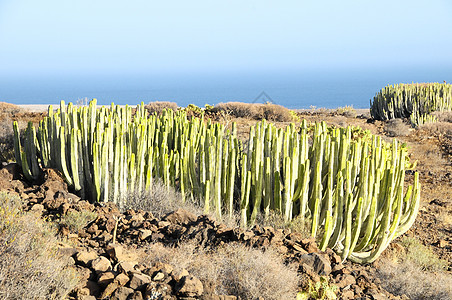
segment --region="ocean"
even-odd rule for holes
[[[110,103],[135,105],[141,102],[147,103],[153,101],[172,101],[181,106],[192,104],[203,107],[205,104],[214,105],[221,102],[237,101],[250,103],[255,102],[259,103],[272,102],[293,109],[314,108],[334,108],[346,106],[357,108],[368,108],[373,97],[380,89],[389,84],[419,82],[452,82],[452,69],[430,69],[426,68],[414,70],[407,69],[389,70],[332,71],[262,72],[235,73],[190,74],[142,75],[108,74],[95,76],[91,74],[81,75],[62,74],[58,76],[0,76],[0,101],[18,104],[58,104],[60,100],[74,103],[86,98],[96,98],[101,105],[109,105]]]

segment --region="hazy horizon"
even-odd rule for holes
[[[366,103],[382,86],[401,82],[434,81],[451,81],[452,59],[452,2],[444,0],[420,1],[393,1],[385,0],[373,3],[354,0],[313,2],[291,1],[279,2],[260,0],[218,2],[205,0],[164,2],[144,0],[120,1],[86,1],[26,0],[0,1],[0,101],[23,102],[53,102],[62,99],[73,101],[77,98],[102,96],[107,101],[129,101],[182,99],[187,92],[185,101],[212,102],[216,99],[250,101],[263,90],[289,106],[308,100],[321,107],[325,101],[343,103],[350,97],[350,104]]]

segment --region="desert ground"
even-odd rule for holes
[[[177,198],[177,191],[170,195],[163,192],[150,198],[161,200],[147,207],[140,204],[126,211],[120,211],[113,205],[91,204],[72,194],[56,172],[48,170],[45,182],[38,186],[27,184],[13,165],[12,121],[18,121],[21,128],[25,128],[28,120],[36,124],[46,115],[47,105],[16,105],[0,103],[0,157],[2,164],[0,178],[3,206],[13,194],[19,199],[17,219],[32,220],[41,227],[50,225],[43,243],[58,253],[49,257],[39,251],[33,254],[44,257],[37,268],[43,269],[41,278],[24,272],[24,279],[30,277],[29,284],[20,288],[20,278],[5,281],[5,276],[23,267],[21,260],[30,259],[25,248],[12,253],[11,246],[0,245],[0,298],[14,299],[14,295],[36,291],[34,298],[63,295],[68,299],[199,299],[285,299],[293,291],[310,290],[311,299],[397,299],[452,299],[452,114],[439,115],[439,122],[412,128],[405,120],[379,121],[371,119],[369,110],[351,108],[295,110],[298,120],[306,119],[309,123],[324,121],[329,125],[339,127],[358,126],[389,141],[394,138],[408,144],[410,161],[417,161],[416,170],[420,173],[421,193],[421,206],[416,221],[410,230],[393,242],[376,262],[363,266],[348,262],[342,263],[330,249],[323,254],[301,228],[278,223],[262,224],[250,229],[237,228],[231,223],[224,224],[212,216],[204,216],[195,208],[174,203],[162,204],[161,199]],[[222,122],[229,126],[236,121],[240,139],[247,139],[249,130],[260,118],[251,111],[245,116],[237,116],[232,113],[215,113],[208,116],[216,122]],[[74,271],[46,281],[39,279],[47,276],[52,264]],[[239,278],[234,275],[255,273],[262,278],[276,284],[261,286],[256,277]],[[5,241],[7,230],[5,213],[0,213],[0,240]],[[15,230],[24,234],[41,230],[20,223]],[[304,259],[308,256],[323,262],[322,268],[316,263],[310,266]],[[288,121],[272,121],[278,126],[287,126]],[[413,178],[413,172],[406,172],[408,184]],[[283,263],[273,265],[278,256]],[[136,195],[145,202],[146,196]],[[48,286],[53,286],[53,293],[48,291]],[[77,216],[69,221],[70,213]],[[283,276],[290,273],[295,279]],[[48,293],[38,294],[39,289]],[[224,257],[231,259],[225,264]],[[260,274],[259,269],[267,271]]]

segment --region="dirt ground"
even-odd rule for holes
[[[452,277],[452,123],[446,122],[425,125],[417,129],[413,129],[407,124],[400,123],[395,125],[387,122],[371,120],[368,110],[355,110],[351,113],[338,112],[338,110],[317,109],[315,110],[302,110],[296,111],[299,117],[310,122],[325,121],[328,125],[341,126],[353,125],[368,130],[373,134],[381,135],[388,141],[395,137],[409,146],[409,156],[412,161],[417,161],[416,171],[420,173],[421,193],[421,205],[419,214],[414,225],[404,236],[415,237],[428,247],[443,260],[447,262],[448,266],[447,270]],[[32,111],[21,109],[0,103],[0,124],[6,123],[1,128],[0,137],[13,132],[9,129],[5,129],[12,120],[18,120],[25,127],[26,122],[30,120],[36,123],[45,115],[41,109]],[[238,135],[243,139],[247,137],[250,127],[259,121],[242,118],[235,118],[231,116],[226,116],[216,121],[225,122],[229,127],[232,122],[237,122]],[[279,122],[276,126],[284,126],[289,123]],[[408,181],[412,180],[412,174],[407,174]]]

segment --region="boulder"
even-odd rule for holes
[[[130,295],[134,293],[134,290],[130,288],[124,287],[118,287],[110,298],[112,300],[121,300],[128,299],[129,295]]]
[[[95,259],[99,257],[98,256],[96,252],[81,250],[83,251],[80,251],[76,254],[75,259],[77,263],[83,266],[90,266],[91,262]]]
[[[202,282],[197,278],[193,276],[184,276],[179,282],[176,287],[176,289],[177,295],[187,297],[198,297],[202,295],[204,291]]]
[[[197,218],[194,214],[187,211],[183,209],[179,208],[179,209],[165,216],[165,220],[174,224],[183,225],[187,225],[191,223],[196,222]]]
[[[140,289],[141,289],[147,284],[152,281],[151,277],[147,275],[139,273],[134,273],[131,278],[129,284],[128,282],[129,287],[135,290]]]
[[[110,261],[105,257],[101,256],[100,256],[95,259],[91,261],[91,265],[92,269],[98,273],[107,272],[105,271],[110,271],[112,268]]]

